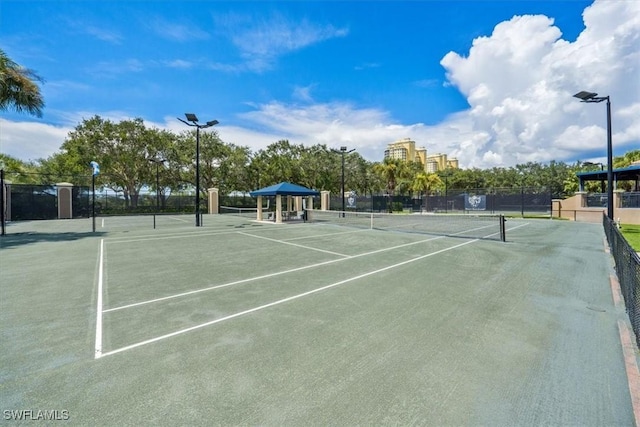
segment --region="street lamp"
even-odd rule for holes
[[[196,210],[196,227],[201,226],[200,215],[200,179],[199,174],[200,170],[199,161],[199,154],[200,150],[199,145],[199,133],[200,129],[203,129],[217,125],[219,123],[217,120],[207,121],[205,125],[198,124],[198,119],[196,115],[192,113],[185,113],[187,121],[179,118],[177,119],[189,126],[196,127]]]
[[[153,163],[155,163],[156,167],[156,212],[159,212],[160,203],[159,182],[159,165],[164,163],[167,159],[159,158],[148,158],[147,160]]]
[[[591,103],[598,103],[606,100],[607,104],[607,187],[607,214],[610,220],[614,220],[613,204],[614,202],[613,197],[613,193],[612,144],[611,115],[611,105],[609,96],[597,96],[597,93],[582,91],[573,96],[584,102]]]
[[[342,166],[341,171],[341,176],[342,208],[342,215],[344,218],[346,209],[345,206],[345,171],[344,173],[345,165],[345,159],[344,155],[355,151],[355,149],[347,150],[347,146],[341,146],[340,151],[332,150],[333,152],[340,153],[342,157],[341,162]]]

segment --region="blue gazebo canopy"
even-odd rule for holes
[[[316,196],[320,194],[320,192],[298,185],[286,182],[281,182],[281,183],[266,187],[253,191],[249,193],[252,197],[263,196],[275,196],[279,195],[290,196]]]

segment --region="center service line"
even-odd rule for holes
[[[148,304],[164,301],[219,289],[227,287],[246,283],[301,271],[352,259],[372,255],[405,247],[445,238],[445,236],[438,236],[440,237],[431,238],[407,243],[387,248],[384,248],[351,256],[343,256],[343,258],[330,260],[295,268],[243,279],[222,284],[171,295],[166,296],[116,307],[103,310],[104,313],[126,309]]]
[[[103,310],[103,271],[104,249],[104,239],[101,239],[100,245],[99,258],[98,281],[97,299],[96,318],[95,354],[95,359],[102,357],[102,332]]]
[[[479,239],[475,239],[466,242],[401,262],[347,279],[309,291],[279,300],[260,306],[227,316],[211,321],[167,334],[124,347],[108,352],[103,353],[101,357],[112,355],[139,347],[189,332],[258,311],[287,302],[320,292],[356,280],[392,269],[445,252],[479,241]]]
[[[289,245],[309,250],[312,250],[339,256],[344,257],[349,257],[349,255],[339,253],[331,251],[315,248],[294,243],[286,241],[280,240],[275,239],[262,236],[254,235],[247,233],[242,232],[238,232],[238,234],[255,238],[262,239],[283,244]]]

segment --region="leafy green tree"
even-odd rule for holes
[[[11,156],[0,153],[0,169],[3,169],[5,174],[5,179],[9,182],[17,184],[38,184],[40,183],[38,166],[32,162],[25,162]]]
[[[101,174],[97,178],[97,183],[116,191],[122,191],[127,205],[132,208],[137,208],[140,189],[152,179],[148,159],[150,154],[149,149],[154,143],[154,134],[148,131],[142,119],[126,120],[116,123],[95,116],[90,119],[86,119],[71,132],[62,146],[62,151],[67,158],[68,166],[85,171],[85,174],[90,174],[89,163],[95,161],[100,164]]]
[[[300,166],[302,173],[302,179],[298,184],[314,189],[325,190],[338,193],[340,189],[341,160],[340,156],[333,152],[323,144],[316,145],[303,149],[300,156]],[[346,165],[345,170],[350,170]],[[348,162],[348,155],[345,161]],[[349,176],[346,171],[345,176]]]
[[[26,112],[41,118],[44,105],[44,101],[37,83],[44,81],[34,71],[19,65],[8,57],[4,50],[0,49],[0,111],[5,111],[12,109],[18,112]]]
[[[273,185],[285,181],[295,183],[299,183],[303,182],[304,175],[300,161],[304,147],[300,145],[291,144],[288,140],[280,140],[270,145],[264,150],[260,150],[256,155],[259,160],[264,166],[260,173],[261,185],[266,186]]]

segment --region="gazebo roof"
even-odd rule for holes
[[[640,165],[634,165],[622,168],[614,169],[613,170],[614,181],[634,180],[638,180],[640,177]],[[607,179],[607,169],[599,171],[580,172],[576,173],[581,181],[598,181]]]
[[[266,187],[250,192],[251,197],[264,196],[274,196],[278,195],[295,196],[315,196],[320,194],[320,192],[299,185],[286,182],[281,182],[281,183]]]

